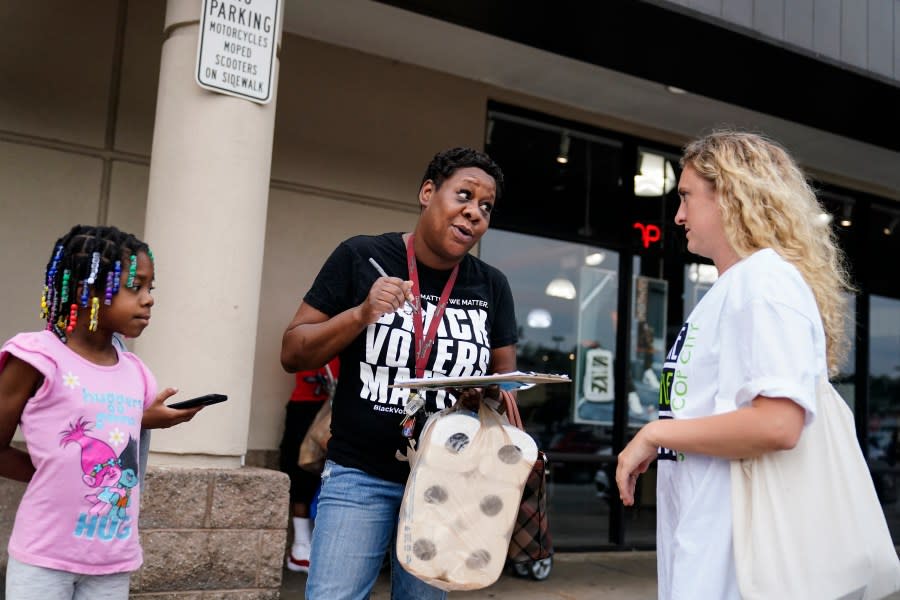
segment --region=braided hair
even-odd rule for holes
[[[136,254],[143,252],[154,259],[148,245],[133,235],[111,226],[95,226],[77,225],[56,241],[45,271],[45,280],[41,302],[41,317],[47,321],[47,329],[52,331],[65,342],[67,336],[76,326],[78,308],[91,308],[90,331],[96,330],[99,317],[99,304],[111,305],[112,297],[119,291],[121,274],[124,270],[129,276],[127,285],[131,285],[136,267]]]

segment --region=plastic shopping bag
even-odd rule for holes
[[[446,591],[480,589],[496,581],[504,566],[525,483],[537,457],[537,448],[532,438],[519,429],[508,425],[499,414],[482,404],[477,415],[455,407],[441,413],[431,419],[421,435],[414,464],[408,480],[401,508],[397,542],[397,555],[403,567],[418,578]]]

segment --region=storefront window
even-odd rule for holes
[[[551,457],[550,515],[555,543],[566,548],[600,546],[609,542],[610,501],[615,492],[612,438],[618,317],[619,253],[607,249],[493,229],[481,240],[480,257],[503,272],[508,279],[514,296],[519,327],[518,369],[569,374],[572,384],[543,385],[519,392],[518,399],[527,430]],[[660,372],[666,327],[667,283],[647,277],[634,277],[631,284],[634,301],[629,326],[632,332],[628,374],[628,416],[631,433],[656,417]],[[654,544],[655,512],[647,509],[629,526],[628,537],[633,543]],[[650,473],[642,486],[642,508],[655,505],[655,490]]]
[[[683,321],[687,321],[688,317],[693,310],[705,294],[712,286],[718,278],[718,272],[715,266],[711,264],[696,263],[692,263],[685,266],[684,273],[684,288],[685,292],[683,306]]]
[[[898,447],[898,431],[900,427],[900,282],[890,260],[869,266],[868,279],[872,293],[869,298],[869,341],[867,455],[873,482],[895,542],[900,540],[900,451]],[[892,206],[876,204],[872,207],[867,239],[874,256],[895,258],[900,255],[900,211]]]
[[[856,356],[856,321],[853,317],[856,313],[856,296],[852,294],[846,294],[848,316],[845,320],[846,335],[849,342],[846,357],[841,366],[837,375],[830,379],[841,396],[848,404],[852,411],[855,407],[855,395],[856,390],[855,377],[856,370],[855,366]]]
[[[609,526],[609,494],[616,493],[604,467],[612,460],[611,436],[613,369],[616,339],[615,333],[618,253],[606,249],[492,229],[481,241],[480,258],[502,271],[508,279],[514,296],[519,327],[518,369],[569,374],[573,384],[541,385],[519,392],[518,399],[526,429],[551,456],[550,516],[556,545],[567,547],[597,546],[607,543]]]
[[[621,175],[622,150],[620,142],[569,124],[549,124],[512,112],[490,110],[488,116],[486,150],[503,168],[506,181],[505,193],[492,217],[492,225],[515,231],[549,237],[578,240],[585,244],[615,245],[628,243],[634,235],[629,222],[631,205],[626,201],[626,191]]]
[[[868,460],[876,491],[883,507],[894,540],[900,539],[900,486],[898,480],[900,473],[898,439],[900,432],[900,300],[876,296],[871,296],[871,319],[869,385]]]

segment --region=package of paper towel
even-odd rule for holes
[[[432,416],[421,435],[401,507],[397,539],[397,555],[402,566],[418,578],[446,591],[479,589],[494,583],[502,572],[525,483],[537,457],[537,446],[528,434],[508,424],[504,418],[483,403],[478,414],[455,407]]]

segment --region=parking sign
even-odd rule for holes
[[[273,69],[278,29],[277,24],[279,0],[202,0],[203,4],[198,44],[196,80],[201,87],[213,91],[238,97],[262,104],[268,103],[271,99]]]

